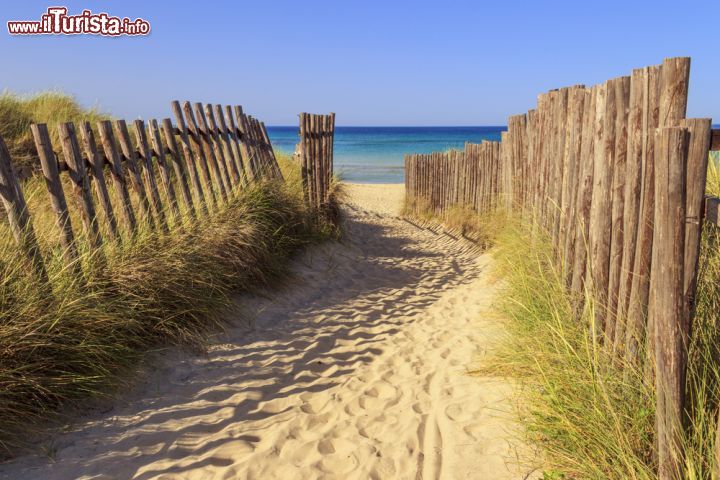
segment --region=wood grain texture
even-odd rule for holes
[[[623,355],[629,299],[634,273],[635,256],[638,237],[643,166],[644,144],[644,123],[646,115],[648,68],[633,70],[630,81],[630,90],[628,104],[627,140],[623,221],[623,237],[622,258],[619,272],[617,302],[615,313],[616,327],[613,349],[617,355]]]
[[[596,109],[594,139],[593,193],[590,216],[589,242],[590,248],[590,267],[591,291],[595,300],[595,316],[594,325],[596,338],[601,338],[605,328],[608,283],[609,277],[609,263],[611,232],[611,196],[614,143],[615,110],[616,106],[613,81],[608,81],[598,87],[596,94]]]
[[[684,478],[684,464],[682,454],[683,423],[689,327],[684,291],[685,225],[686,203],[686,168],[689,135],[687,129],[679,127],[666,127],[658,129],[655,138],[656,149],[655,190],[656,196],[654,220],[653,266],[654,278],[649,311],[654,327],[655,379],[657,400],[656,425],[658,450],[659,478],[677,480]]]
[[[74,124],[69,122],[58,125],[58,131],[63,153],[72,185],[74,194],[88,244],[92,249],[97,250],[102,246],[102,240],[99,228],[93,199],[84,158],[82,156]]]
[[[41,285],[47,285],[50,289],[47,273],[25,198],[7,146],[0,135],[0,195],[14,239],[37,277]]]
[[[226,203],[228,199],[226,186],[226,182],[221,171],[219,161],[215,154],[214,146],[203,111],[202,103],[194,103],[195,114],[189,102],[183,102],[183,110],[187,119],[189,128],[198,145],[198,149],[203,152],[204,163],[200,163],[209,167],[212,177],[208,176],[207,181],[214,182],[213,186],[218,194],[218,200]]]
[[[156,158],[158,170],[168,206],[167,211],[173,216],[173,222],[177,225],[181,223],[181,216],[171,172],[166,159],[166,148],[163,142],[158,123],[156,119],[150,119],[148,128],[151,145],[151,153]],[[181,183],[185,180],[183,175],[183,178],[177,180]],[[149,162],[151,166],[153,162]]]
[[[221,197],[217,185],[213,183],[213,179],[205,152],[204,147],[204,143],[201,137],[190,103],[186,101],[182,106],[182,110],[174,112],[179,126],[182,118],[182,125],[186,125],[186,132],[187,132],[194,162],[201,178],[202,188],[206,195],[206,199],[212,208],[216,208]],[[177,108],[181,108],[178,103]],[[175,109],[174,103],[172,108]]]
[[[610,352],[614,351],[616,329],[625,332],[624,326],[617,327],[618,320],[624,323],[624,319],[616,318],[623,253],[624,222],[625,186],[627,174],[628,114],[629,116],[630,77],[620,77],[614,81],[616,107],[615,112],[613,171],[611,190],[611,236],[610,243],[607,301],[607,318],[605,332],[605,347]]]
[[[239,155],[239,149],[232,139],[233,134],[228,128],[222,106],[218,104],[213,106],[214,117],[212,121],[216,122],[218,134],[223,147],[223,151],[227,164],[228,169],[231,175],[231,183],[234,188],[242,185],[240,170],[242,164]]]
[[[249,179],[248,174],[245,168],[244,156],[246,158],[240,138],[240,132],[236,125],[235,120],[231,106],[227,105],[225,108],[225,114],[230,138],[236,162],[236,167],[239,172],[241,185],[245,186],[249,184]]]
[[[112,203],[107,186],[104,170],[105,161],[97,150],[97,145],[93,131],[89,122],[83,122],[80,127],[81,140],[88,160],[90,173],[97,197],[103,210],[107,232],[112,239],[119,239],[119,234],[117,221]]]
[[[229,198],[233,192],[232,181],[230,174],[230,159],[226,157],[226,148],[219,133],[216,119],[211,105],[207,103],[204,107],[204,115],[202,115],[203,106],[199,102],[196,105],[196,111],[198,114],[198,118],[202,117],[201,125],[204,129],[205,134],[208,141],[212,147],[212,150],[218,165],[224,188]]]
[[[168,231],[168,226],[164,207],[159,192],[155,172],[152,161],[152,151],[149,144],[145,125],[142,120],[134,120],[134,130],[139,153],[139,167],[141,171],[145,186],[152,208],[161,230]]]
[[[687,160],[686,180],[685,235],[684,278],[683,288],[686,307],[685,315],[689,324],[692,325],[692,319],[695,312],[697,281],[703,218],[705,203],[705,193],[711,135],[711,119],[686,119],[681,121],[681,126],[687,128],[689,133],[689,142]]]
[[[138,207],[142,217],[146,223],[152,229],[156,228],[156,223],[151,211],[150,203],[137,160],[136,151],[131,141],[126,122],[123,120],[116,120],[114,124],[116,137],[120,146],[124,163],[132,187],[138,198]]]
[[[196,142],[190,139],[189,132],[182,109],[178,101],[171,101],[171,108],[177,121],[178,135],[182,148],[182,156],[184,160],[184,166],[190,179],[190,183],[193,187],[198,204],[198,208],[201,213],[207,214],[208,210],[208,202],[211,206],[215,206],[215,200],[212,188],[206,191],[204,184],[207,185],[208,178],[205,174],[205,170],[200,166],[200,160],[195,157],[197,147]],[[166,141],[171,150],[176,143],[173,129],[169,119],[163,120],[163,127]],[[181,153],[175,148],[174,159],[178,159]],[[201,178],[201,170],[203,177],[205,178]]]
[[[705,199],[705,222],[715,226],[720,226],[720,198],[716,197],[709,197]]]
[[[647,316],[647,310],[650,288],[650,272],[652,259],[653,223],[655,199],[654,182],[655,157],[654,152],[654,132],[658,125],[659,119],[659,96],[660,66],[648,67],[646,89],[644,97],[643,138],[643,156],[640,212],[638,223],[638,237],[635,247],[635,255],[631,288],[628,304],[628,311],[626,321],[626,342],[625,351],[626,361],[637,365],[640,360],[639,356],[641,347],[646,334]]]
[[[82,274],[79,260],[77,247],[75,243],[75,237],[58,169],[58,163],[53,150],[48,130],[46,124],[32,124],[31,128],[46,185],[50,198],[51,207],[55,215],[56,225],[59,231],[62,254],[67,266],[77,275]]]
[[[240,139],[241,151],[245,164],[245,170],[249,173],[248,177],[250,181],[254,182],[258,181],[258,174],[254,149],[252,145],[248,130],[247,119],[241,106],[237,105],[234,108],[234,112]]]
[[[131,235],[134,235],[137,229],[137,222],[135,214],[130,198],[125,175],[124,174],[120,156],[116,143],[114,132],[110,121],[100,121],[97,125],[106,158],[109,160],[111,176],[116,196],[120,204],[120,209],[126,228]]]

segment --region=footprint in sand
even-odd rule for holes
[[[333,474],[346,474],[351,472],[357,468],[358,464],[358,456],[367,457],[368,455],[362,450],[367,450],[367,447],[360,447],[356,444],[346,439],[338,438],[339,439],[323,440],[318,445],[318,451],[322,456],[320,463],[320,468],[325,472]]]
[[[299,395],[300,400],[304,403],[300,406],[301,411],[308,414],[319,414],[323,412],[328,405],[332,402],[332,397],[325,395],[315,395],[309,392],[307,392]]]

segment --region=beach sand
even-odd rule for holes
[[[288,285],[261,295],[242,295],[226,332],[218,337],[203,356],[180,352],[167,353],[134,391],[122,395],[107,411],[87,415],[68,431],[60,432],[42,446],[47,456],[26,455],[0,467],[0,478],[25,479],[344,479],[535,479],[531,451],[522,444],[512,412],[513,385],[501,379],[472,376],[467,373],[497,344],[502,325],[488,311],[499,286],[489,275],[490,256],[477,253],[469,243],[403,221],[398,215],[403,196],[403,185],[348,185],[345,212],[346,238],[311,248],[294,262]]]

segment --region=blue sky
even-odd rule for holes
[[[107,112],[130,119],[168,116],[170,99],[242,104],[247,111],[275,125],[296,125],[298,111],[336,112],[339,125],[503,125],[507,116],[533,108],[538,93],[552,88],[581,83],[588,85],[630,73],[632,68],[655,64],[670,56],[692,56],[689,116],[720,118],[720,56],[717,52],[720,1],[691,2],[637,1],[570,2],[392,1],[280,1],[224,2],[78,1],[48,3],[29,1],[2,3],[0,43],[0,88],[25,93],[54,87],[73,94],[85,105],[98,105]],[[49,5],[66,5],[73,14],[85,8],[118,16],[142,17],[151,22],[152,35],[137,38],[67,37],[10,37],[6,32],[6,20],[37,20]]]

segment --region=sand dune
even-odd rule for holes
[[[497,341],[498,325],[487,312],[498,286],[488,279],[489,258],[474,251],[467,243],[415,226],[396,217],[403,191],[401,186],[350,185],[346,209],[346,240],[313,248],[293,265],[294,278],[282,290],[264,296],[245,296],[239,299],[242,310],[231,319],[231,327],[201,357],[178,353],[166,357],[162,366],[134,391],[124,396],[110,411],[95,414],[67,432],[59,433],[46,448],[50,457],[26,456],[0,467],[0,478],[35,479],[314,479],[524,479],[531,472],[529,450],[512,439],[516,428],[509,399],[513,386],[499,379],[471,377],[466,372]]]

